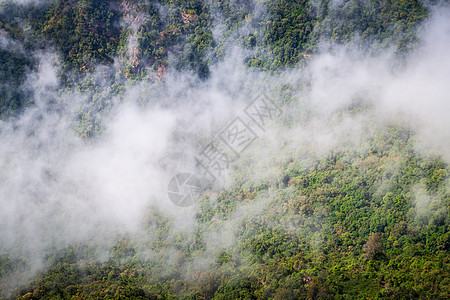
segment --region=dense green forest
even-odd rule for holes
[[[175,231],[172,220],[156,210],[151,212],[143,225],[149,236],[149,241],[124,236],[111,250],[109,259],[101,264],[92,260],[94,250],[83,244],[76,244],[48,257],[49,268],[17,293],[24,299],[61,298],[164,299],[261,299],[386,298],[390,299],[417,298],[444,299],[448,296],[450,264],[448,252],[450,248],[449,213],[450,195],[445,185],[448,178],[448,168],[440,158],[423,158],[412,150],[408,131],[392,127],[370,138],[371,151],[364,153],[353,153],[347,148],[320,161],[306,170],[299,169],[300,161],[292,161],[286,166],[284,176],[271,183],[255,186],[240,185],[233,189],[219,192],[216,203],[204,196],[196,216],[195,234],[191,237]],[[209,270],[195,271],[195,261],[206,253],[206,238],[233,223],[236,244],[222,248],[216,247]],[[270,200],[259,214],[236,217],[236,209],[243,205],[251,209],[252,200],[263,197]],[[414,200],[414,187],[418,185],[433,198],[425,212]],[[2,265],[4,272],[14,269],[6,259]],[[393,163],[399,166],[392,174],[388,171]],[[144,253],[149,251],[154,254],[148,259]],[[381,192],[382,186],[389,186]]]
[[[62,247],[50,244],[38,270],[32,268],[28,257],[18,257],[0,246],[0,299],[399,299],[447,299],[450,292],[450,169],[444,153],[418,151],[415,147],[417,139],[413,128],[400,122],[384,124],[367,123],[377,129],[365,133],[359,146],[344,143],[323,155],[299,156],[287,144],[266,159],[276,161],[276,176],[250,181],[255,159],[251,153],[240,158],[231,175],[233,183],[218,190],[207,189],[194,209],[194,221],[189,230],[179,230],[176,218],[155,206],[148,207],[139,233],[118,233],[111,248],[102,255],[95,242],[78,240]],[[309,62],[325,48],[330,51],[341,46],[356,48],[370,58],[389,50],[400,63],[420,44],[419,32],[431,13],[431,4],[416,0],[351,0],[339,1],[279,0],[275,1],[171,0],[56,0],[20,2],[0,1],[0,134],[5,123],[17,120],[30,108],[36,106],[40,90],[33,85],[33,76],[42,72],[41,56],[46,56],[56,71],[58,85],[47,87],[52,92],[46,95],[50,111],[62,111],[62,95],[83,95],[85,102],[76,109],[70,133],[89,144],[101,139],[107,117],[130,89],[151,83],[150,93],[164,85],[168,73],[188,74],[193,85],[207,85],[216,68],[236,46],[243,54],[237,60],[249,74],[267,74],[271,76],[307,69]],[[306,81],[296,85],[289,82],[268,90],[286,114],[275,126],[290,129],[300,120],[308,125],[311,115],[290,119],[299,98],[310,87]],[[333,114],[330,123],[357,116],[371,116],[372,106],[361,100]],[[37,155],[44,147],[38,146],[32,155]],[[262,139],[258,147],[268,147]],[[439,4],[448,9],[447,1]],[[0,186],[5,180],[0,173]],[[7,235],[0,226],[0,235]]]

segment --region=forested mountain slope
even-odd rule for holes
[[[450,39],[450,10],[447,1],[385,0],[282,0],[272,1],[130,0],[50,0],[46,1],[0,1],[0,295],[1,299],[446,299],[450,293],[450,180],[448,135]],[[274,109],[266,111],[264,127],[244,123],[254,135],[251,144],[232,158],[220,156],[225,166],[214,184],[206,182],[195,206],[178,208],[167,197],[167,183],[178,170],[198,171],[200,157],[211,143],[223,140],[224,134],[236,120],[244,122],[261,92]]]

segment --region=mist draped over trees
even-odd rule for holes
[[[24,1],[0,1],[0,244],[0,299],[295,299],[412,298],[445,299],[450,292],[449,272],[450,138],[450,12],[448,1],[384,0],[227,1],[176,0]],[[196,174],[202,185],[192,206],[175,205],[170,182],[179,174]],[[236,149],[231,147],[225,133],[238,128],[249,130]],[[250,111],[264,108],[268,110],[257,119]],[[219,156],[211,156],[216,144],[221,146]],[[214,180],[206,181],[201,175],[214,175]]]

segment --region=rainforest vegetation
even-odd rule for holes
[[[98,259],[98,249],[88,241],[76,241],[60,249],[50,245],[41,268],[22,285],[14,286],[19,277],[31,268],[26,258],[15,257],[13,252],[0,252],[0,299],[379,299],[446,299],[450,293],[450,170],[445,159],[440,154],[419,152],[414,147],[416,140],[414,129],[400,124],[385,124],[364,137],[363,146],[341,145],[323,156],[308,158],[288,154],[287,159],[279,162],[277,176],[254,183],[245,179],[253,158],[247,157],[234,169],[233,184],[218,191],[205,191],[196,207],[192,232],[179,231],[173,218],[156,207],[149,207],[139,235],[120,233],[103,259]],[[352,0],[338,1],[280,0],[276,1],[126,0],[54,0],[56,1],[0,2],[0,125],[20,117],[27,109],[36,105],[32,77],[43,69],[38,55],[49,55],[55,64],[58,86],[54,96],[54,108],[58,109],[58,96],[68,91],[83,93],[88,100],[77,113],[71,132],[89,143],[102,137],[104,116],[114,108],[114,99],[123,95],[129,86],[138,86],[144,82],[163,83],[168,72],[187,73],[201,84],[211,79],[214,66],[221,63],[234,46],[244,50],[242,65],[250,72],[263,72],[274,76],[287,70],[302,70],[325,46],[331,48],[343,45],[357,48],[372,57],[390,48],[400,62],[420,43],[418,32],[431,13],[429,6],[418,0]],[[295,103],[295,86],[287,84],[271,92],[284,98],[279,106]],[[371,107],[358,103],[334,115],[336,119],[368,111]],[[211,236],[225,234],[224,227],[231,242],[211,247]],[[256,213],[240,213],[255,209]]]

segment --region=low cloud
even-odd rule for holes
[[[178,231],[192,229],[197,208],[181,209],[172,204],[166,194],[167,185],[172,176],[181,171],[195,172],[195,156],[231,121],[250,103],[253,95],[263,90],[283,108],[283,115],[243,153],[237,164],[231,166],[248,185],[280,179],[284,171],[281,166],[292,157],[301,158],[305,164],[328,154],[332,150],[349,144],[359,147],[367,135],[388,123],[402,124],[412,128],[417,134],[417,150],[434,151],[450,162],[450,120],[447,115],[450,110],[449,85],[450,75],[450,17],[446,11],[435,11],[420,33],[421,45],[400,63],[393,51],[372,57],[348,47],[336,48],[329,52],[318,54],[304,68],[285,70],[274,76],[243,67],[244,53],[238,47],[221,62],[211,68],[211,78],[202,83],[188,74],[170,71],[163,83],[145,82],[128,86],[124,95],[112,97],[113,108],[105,113],[102,120],[103,130],[99,136],[90,140],[82,139],[73,128],[79,120],[79,113],[89,97],[81,92],[57,92],[56,72],[48,55],[41,55],[40,73],[30,75],[30,84],[35,90],[35,105],[27,109],[17,118],[0,123],[0,137],[3,142],[0,146],[0,254],[13,252],[22,257],[32,257],[37,267],[43,260],[47,249],[56,245],[61,248],[75,241],[86,241],[102,235],[106,244],[112,244],[117,234],[140,233],[144,213],[152,206],[173,217]],[[214,247],[226,247],[234,242],[231,220],[213,236],[224,235],[218,242],[211,236],[207,243],[210,253],[216,253]],[[260,211],[268,203],[266,199],[237,208],[236,218],[248,211]],[[282,86],[290,84],[292,101],[286,104],[277,97]],[[356,103],[370,108],[359,114],[348,113],[344,109]]]

